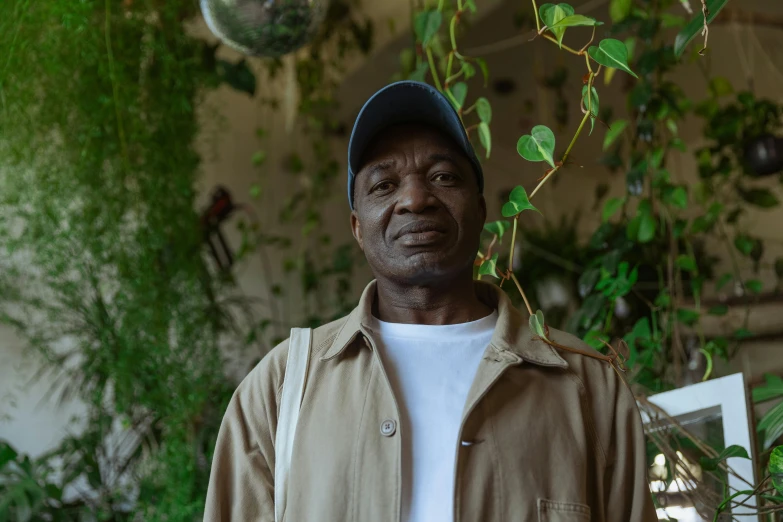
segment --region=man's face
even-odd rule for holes
[[[377,136],[366,150],[361,169],[356,175],[354,189],[354,210],[351,216],[353,234],[364,253],[376,277],[409,284],[423,284],[443,282],[471,272],[486,214],[485,201],[479,190],[475,173],[470,162],[457,145],[437,130],[418,124],[407,124],[390,127]]]

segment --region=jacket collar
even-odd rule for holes
[[[490,345],[501,352],[512,352],[528,362],[549,367],[568,368],[568,363],[548,344],[535,338],[524,317],[514,306],[504,291],[493,284],[477,281],[476,286],[477,296],[487,305],[498,310],[498,321]],[[321,359],[328,360],[337,357],[361,335],[369,338],[367,326],[372,316],[373,303],[376,297],[376,281],[371,281],[364,290],[358,305],[348,316],[334,341]]]

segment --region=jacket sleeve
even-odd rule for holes
[[[204,522],[274,522],[274,436],[277,420],[277,383],[282,382],[282,369],[278,363],[284,346],[280,346],[268,354],[242,382],[232,397],[220,427],[212,462],[204,515]]]
[[[607,466],[605,477],[605,509],[607,522],[657,522],[658,518],[654,507],[647,474],[646,445],[641,418],[633,395],[628,387],[619,376],[615,376],[616,391],[614,405],[614,423],[609,431],[611,439],[606,447]]]

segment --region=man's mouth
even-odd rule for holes
[[[415,221],[405,225],[400,229],[396,235],[396,239],[402,240],[403,244],[410,245],[419,245],[431,243],[437,241],[446,233],[447,229],[439,223],[428,221]]]

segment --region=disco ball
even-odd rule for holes
[[[244,54],[254,56],[278,57],[291,52],[307,44],[314,36],[325,17],[329,0],[200,0],[201,9],[210,30],[224,43]]]

